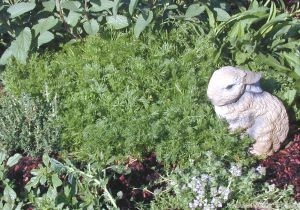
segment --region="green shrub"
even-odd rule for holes
[[[223,62],[215,63],[210,59],[216,51],[214,44],[210,41],[210,37],[199,36],[188,27],[181,27],[168,35],[150,35],[142,40],[134,40],[129,36],[123,35],[107,40],[96,37],[87,39],[85,43],[67,47],[62,51],[53,55],[47,55],[42,58],[32,57],[26,66],[22,65],[14,65],[8,66],[4,75],[5,86],[10,91],[16,94],[29,93],[35,96],[42,96],[41,91],[46,84],[49,88],[49,92],[57,94],[60,101],[59,112],[60,124],[64,126],[62,133],[62,146],[75,153],[81,158],[104,159],[104,163],[113,156],[139,155],[145,152],[156,151],[166,163],[185,162],[188,158],[201,156],[201,151],[214,150],[220,155],[230,157],[237,152],[240,147],[245,148],[236,137],[227,134],[224,124],[217,119],[210,104],[206,98],[206,88],[211,72]],[[185,35],[190,33],[194,33],[193,42]],[[218,147],[219,142],[223,142],[223,149]],[[241,149],[239,154],[245,150]]]
[[[201,156],[204,151],[211,151],[220,157],[231,160],[244,159],[249,142],[228,133],[226,125],[216,117],[211,105],[206,98],[206,91],[207,83],[212,72],[218,67],[226,64],[226,56],[217,56],[218,50],[213,40],[213,35],[201,35],[201,29],[193,24],[185,24],[167,33],[163,31],[155,33],[151,32],[137,40],[127,34],[115,33],[105,36],[110,38],[89,37],[85,42],[71,46],[67,46],[61,51],[55,54],[47,54],[41,57],[33,56],[26,66],[19,64],[8,65],[3,76],[5,85],[8,91],[17,95],[28,93],[36,97],[41,97],[43,88],[47,86],[50,93],[57,94],[60,101],[59,110],[59,124],[63,126],[61,145],[77,157],[86,160],[101,160],[103,165],[113,157],[117,159],[128,155],[138,156],[149,151],[155,151],[166,164],[174,163],[185,164],[190,159],[201,160]],[[258,71],[262,71],[266,77],[275,80],[278,85],[273,93],[286,101],[288,106],[292,106],[294,102],[293,88],[296,82],[287,75],[275,74],[268,70],[270,66],[252,61],[243,68],[250,68]],[[267,86],[274,83],[266,82]],[[295,110],[299,113],[295,104]]]
[[[50,102],[43,101],[39,99],[35,99],[24,93],[23,95],[16,97],[9,95],[5,95],[0,98],[1,103],[0,114],[0,144],[5,148],[7,152],[12,153],[18,151],[23,152],[27,154],[36,156],[45,153],[50,153],[58,150],[58,144],[60,136],[60,126],[56,124],[57,114],[57,108],[56,99]]]

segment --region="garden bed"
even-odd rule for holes
[[[299,4],[285,4],[281,1],[248,1],[236,3],[221,1],[196,2],[192,1],[118,1],[91,1],[75,1],[54,5],[52,1],[19,2],[14,5],[5,4],[0,10],[5,13],[6,32],[1,37],[1,64],[6,64],[1,73],[0,102],[0,209],[226,209],[300,209],[300,179],[299,175],[300,153],[299,125],[300,121],[299,94],[300,86],[299,59]],[[254,140],[228,131],[227,124],[218,118],[206,95],[207,83],[215,70],[226,64],[262,73],[262,88],[278,97],[287,109],[291,124],[287,147],[263,160],[250,155],[248,151]],[[10,28],[19,25],[24,28]],[[67,45],[57,45],[69,41]]]

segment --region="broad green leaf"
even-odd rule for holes
[[[50,159],[49,155],[45,153],[44,155],[43,153],[42,159],[43,163],[45,166],[49,166],[50,160]]]
[[[90,19],[92,20],[89,20],[83,23],[83,27],[87,34],[92,35],[98,34],[97,33],[99,30],[99,26],[98,22],[94,19]]]
[[[194,4],[190,5],[186,11],[185,16],[187,18],[191,18],[199,15],[204,12],[205,8],[205,6],[201,6],[200,4]]]
[[[52,11],[54,10],[55,6],[55,1],[51,0],[43,2],[42,3],[43,7],[44,7],[43,11],[53,12]]]
[[[139,37],[141,33],[149,24],[152,21],[153,17],[153,12],[151,11],[149,11],[147,15],[140,14],[138,17],[137,21],[134,27],[134,35],[137,37]]]
[[[116,29],[121,29],[127,27],[129,25],[129,21],[126,16],[121,15],[118,15],[114,16],[107,16],[106,18],[107,24],[111,26]]]
[[[42,186],[43,185],[47,182],[47,178],[45,174],[44,174],[40,176],[39,182]]]
[[[300,78],[300,66],[299,68],[295,68],[295,72]]]
[[[42,33],[38,36],[38,48],[42,45],[48,43],[52,40],[54,39],[54,37],[53,33],[49,32],[50,31],[46,31]]]
[[[251,57],[249,55],[249,53],[247,53],[239,52],[235,54],[235,60],[238,66],[239,65],[240,65],[244,63],[247,59],[247,58]]]
[[[51,164],[51,169],[56,172],[61,172],[59,171],[63,170],[64,166],[63,164],[55,159],[51,158],[50,160]]]
[[[6,202],[10,203],[16,199],[17,197],[17,196],[14,190],[8,185],[6,185],[6,186],[3,193],[3,197]]]
[[[274,38],[277,38],[283,35],[283,36],[287,34],[290,30],[292,26],[288,24],[281,24],[279,25],[274,27],[273,31],[278,31],[274,34]]]
[[[118,8],[119,10],[120,0],[114,0],[114,3],[112,11],[113,11],[113,15],[116,16],[117,14]]]
[[[205,6],[205,9],[207,13],[208,17],[209,24],[211,28],[215,28],[215,20],[213,12],[210,10],[208,6]]]
[[[60,179],[57,174],[53,174],[52,177],[52,183],[54,188],[58,187],[62,185],[62,181]]]
[[[169,10],[174,10],[178,9],[178,5],[174,4],[170,4],[172,5],[169,5],[165,8]]]
[[[283,55],[289,63],[294,63],[296,65],[300,66],[300,59],[299,55],[285,52],[284,51]]]
[[[100,0],[100,5],[95,3],[96,2],[90,2],[92,6],[90,9],[90,11],[94,12],[98,12],[111,9],[112,7],[113,9],[114,3],[115,2],[108,0]]]
[[[0,65],[4,65],[7,64],[8,60],[13,56],[13,53],[11,48],[7,48],[1,56],[0,61]]]
[[[219,21],[220,21],[224,22],[229,20],[230,19],[230,15],[224,10],[219,8],[214,8],[214,9],[217,13],[217,18],[215,18]]]
[[[228,35],[230,39],[235,40],[239,37],[240,38],[242,38],[243,37],[245,33],[244,24],[243,25],[242,21],[238,21],[232,28],[229,32]]]
[[[51,187],[51,185],[48,189],[47,193],[46,194],[48,198],[49,199],[53,201],[55,201],[57,198],[57,191],[55,187]]]
[[[299,76],[300,76],[300,56],[296,54],[284,52],[284,53],[281,54],[285,57],[284,58],[288,61],[289,64],[290,62],[290,67],[291,65],[294,69],[295,73]]]
[[[10,167],[11,167],[18,163],[19,161],[22,157],[22,155],[17,153],[15,154],[11,157],[8,159],[6,164]]]
[[[268,22],[276,17],[276,14],[277,10],[275,2],[271,2],[271,4],[269,14],[267,21]]]
[[[291,89],[293,90],[289,90],[284,93],[284,97],[287,99],[287,103],[290,105],[294,102],[296,95],[297,92],[296,89]]]
[[[65,9],[67,9],[71,11],[75,11],[79,12],[77,11],[82,11],[82,8],[80,8],[81,4],[79,1],[65,1],[61,3],[61,7]]]
[[[18,37],[17,37],[15,41],[12,45],[13,50],[13,54],[16,59],[22,63],[26,64],[26,61],[30,47],[32,39],[32,36],[30,28],[26,27],[25,27]]]
[[[281,24],[286,22],[287,18],[289,18],[289,15],[285,13],[283,13],[279,15],[274,18],[268,22],[265,23],[257,32],[257,34],[260,34],[264,36],[271,31],[272,28],[278,24]]]
[[[20,3],[15,4],[11,6],[7,9],[7,12],[9,12],[11,16],[9,17],[13,18],[17,17],[25,13],[34,9],[36,5],[35,3],[24,2],[20,2]]]
[[[272,56],[270,55],[265,55],[261,53],[257,55],[257,58],[259,62],[264,63],[275,68],[275,69],[279,69],[281,71],[286,72],[290,72],[290,69],[281,64],[281,63]]]
[[[251,3],[249,8],[252,8],[250,9],[255,8],[253,9],[258,8],[259,8],[259,3],[255,0],[253,0]]]
[[[34,31],[35,29],[35,33],[36,37],[40,32],[40,34],[45,32],[51,29],[58,23],[58,19],[57,19],[52,16],[51,16],[47,18],[40,19],[37,24],[33,26]]]
[[[64,185],[63,191],[65,196],[68,197],[72,194],[69,193],[71,193],[71,189],[67,184],[65,187]]]
[[[81,14],[73,11],[70,11],[68,15],[65,19],[65,20],[69,25],[73,27],[76,26],[81,16]]]
[[[281,41],[278,45],[274,45],[274,47],[276,47],[278,49],[296,49],[300,44],[298,40],[292,41],[290,41],[284,44],[280,44],[280,43],[284,43],[286,41],[284,40],[280,40],[279,38],[279,41]],[[273,43],[272,46],[273,48]]]
[[[134,10],[136,7],[138,3],[138,0],[130,0],[129,7],[129,11],[130,15],[132,15]]]
[[[16,40],[12,41],[11,45],[5,51],[1,57],[0,62],[0,64],[5,65],[12,56],[13,56],[21,63],[25,64],[26,62],[32,39],[32,36],[30,28],[26,27],[25,27],[17,37]]]
[[[30,172],[33,176],[37,176],[41,174],[41,171],[38,169],[32,169],[34,170],[30,170],[32,171]]]
[[[0,210],[10,210],[14,209],[14,204],[12,203],[5,203],[2,209]]]
[[[29,192],[30,191],[32,187],[36,187],[39,183],[41,176],[39,175],[37,176],[31,177],[31,178],[27,184],[25,186],[25,190],[26,188]]]
[[[7,156],[5,152],[1,151],[0,152],[0,166],[6,158],[6,156]]]

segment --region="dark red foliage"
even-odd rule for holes
[[[28,182],[32,176],[30,171],[38,167],[42,162],[40,158],[27,157],[27,156],[21,158],[18,163],[9,169],[8,176],[9,179],[14,180],[14,182],[16,186],[16,191],[19,192],[21,191]]]
[[[136,209],[134,205],[137,202],[149,203],[154,197],[152,192],[156,189],[162,188],[164,184],[156,184],[155,181],[159,178],[162,171],[162,166],[157,160],[155,154],[151,154],[141,161],[134,159],[129,160],[126,166],[132,171],[128,174],[116,174],[116,172],[111,171],[111,173],[115,175],[108,181],[108,187],[111,191],[114,196],[116,196],[118,192],[122,192],[122,199],[117,200],[117,204],[120,209]]]
[[[284,149],[262,161],[261,164],[262,166],[266,167],[266,181],[271,184],[275,184],[275,186],[282,188],[286,187],[288,185],[294,185],[294,196],[296,201],[300,201],[300,134],[296,134],[293,142],[285,149]]]

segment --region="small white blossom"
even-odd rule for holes
[[[189,203],[189,208],[192,210],[200,209],[207,210],[214,210],[220,208],[222,208],[223,204],[227,201],[229,197],[230,191],[228,187],[221,186],[217,186],[213,185],[214,181],[214,177],[211,176],[207,174],[202,174],[199,178],[195,177],[193,177],[191,182],[187,185],[196,193],[195,198],[192,202]]]
[[[240,177],[242,175],[242,171],[241,167],[238,166],[233,164],[229,170],[229,172],[230,172],[232,176],[236,177]]]
[[[214,210],[215,209],[214,205],[210,204],[207,204],[203,206],[203,210]]]
[[[211,177],[207,174],[202,174],[201,177],[201,181],[204,182],[210,181]]]
[[[193,210],[196,209],[196,205],[195,207],[194,203],[190,202],[192,203],[189,203],[189,208]]]
[[[220,197],[213,197],[211,201],[211,204],[215,206],[216,207],[220,207],[218,208],[222,207],[222,203],[220,199],[218,198]]]
[[[263,176],[267,175],[266,174],[266,168],[260,165],[255,169],[256,172]]]
[[[216,196],[220,193],[218,193],[218,189],[215,187],[211,187],[210,192],[212,196]]]

